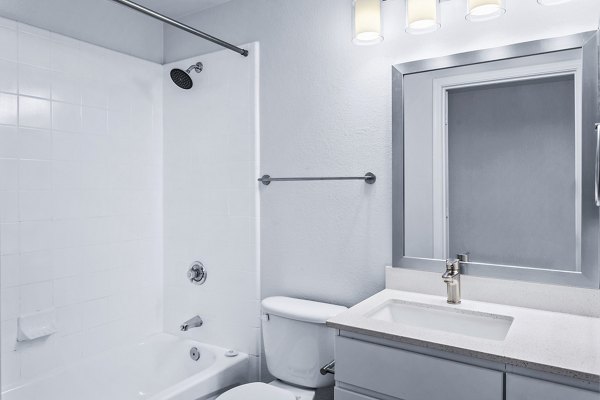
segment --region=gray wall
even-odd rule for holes
[[[384,266],[392,262],[391,229],[391,65],[406,61],[595,29],[599,7],[595,0],[583,0],[565,7],[541,7],[535,2],[510,1],[508,14],[500,19],[480,24],[467,23],[464,18],[464,3],[460,1],[443,3],[444,29],[431,35],[411,36],[403,32],[404,10],[402,1],[384,2],[385,41],[374,47],[353,46],[351,42],[351,0],[234,0],[221,6],[187,17],[183,21],[234,43],[260,42],[261,171],[273,176],[354,175],[371,171],[378,175],[377,184],[370,186],[357,182],[274,183],[261,189],[261,268],[262,296],[282,294],[352,305],[384,287]],[[165,27],[165,59],[171,61],[216,50],[214,45]],[[230,57],[241,57],[232,52]]]
[[[0,0],[0,16],[18,21],[124,53],[159,63],[163,63],[163,27],[162,23],[108,0]]]

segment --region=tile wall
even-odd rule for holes
[[[30,380],[55,369],[162,329],[162,66],[8,20],[2,19],[0,23],[0,247],[2,388]],[[17,317],[43,310],[55,310],[58,332],[44,340],[16,344]]]

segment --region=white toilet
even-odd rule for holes
[[[320,375],[320,368],[334,359],[334,330],[325,326],[325,322],[330,318],[344,311],[346,307],[286,297],[272,297],[262,300],[262,306],[265,317],[263,321],[263,340],[268,370],[277,379],[269,384],[259,383],[252,383],[236,387],[222,394],[217,400],[314,400],[315,389],[333,385],[333,375]]]

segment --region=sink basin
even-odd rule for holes
[[[513,317],[439,306],[395,300],[390,300],[366,315],[366,317],[377,320],[434,330],[459,334],[491,340],[504,340],[513,321]]]

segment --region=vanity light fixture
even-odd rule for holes
[[[382,21],[381,4],[382,0],[354,0],[353,5],[354,12],[353,19],[353,42],[358,45],[369,45],[378,43],[383,40],[382,31]]]
[[[467,12],[466,19],[473,22],[490,20],[498,17],[502,15],[506,12],[505,4],[505,0],[467,0]]]
[[[540,5],[548,6],[557,5],[569,2],[570,0],[537,0]]]
[[[440,20],[439,0],[406,0],[406,32],[412,34],[421,34],[433,32],[437,30],[441,27]]]

